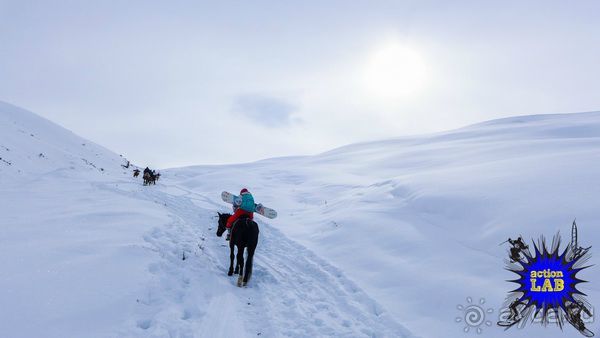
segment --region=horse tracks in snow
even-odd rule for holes
[[[98,185],[103,189],[109,189],[128,196],[151,201],[168,210],[171,223],[151,229],[146,235],[147,249],[156,253],[156,260],[147,268],[153,277],[150,285],[143,286],[136,298],[135,315],[127,321],[118,334],[122,336],[167,337],[316,337],[325,336],[348,337],[407,337],[412,336],[341,272],[302,246],[286,237],[273,226],[258,220],[260,229],[259,242],[255,256],[253,274],[247,288],[236,287],[236,276],[228,277],[229,248],[225,240],[216,236],[216,211],[223,211],[224,206],[206,197],[175,186],[160,185],[145,188],[137,184],[115,186],[111,185]]]

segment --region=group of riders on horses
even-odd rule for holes
[[[160,173],[156,173],[155,170],[152,170],[147,167],[143,170],[143,175],[144,185],[155,184],[158,179],[159,179],[161,174]],[[140,174],[140,170],[136,168],[133,172],[133,177],[138,177]]]

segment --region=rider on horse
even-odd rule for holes
[[[230,240],[231,235],[232,227],[235,222],[242,217],[246,217],[253,221],[253,214],[255,210],[255,206],[253,197],[247,189],[245,187],[240,191],[241,205],[238,201],[238,204],[234,203],[233,206],[234,214],[231,216],[229,218],[226,225],[228,232],[226,240]]]

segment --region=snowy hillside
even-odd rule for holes
[[[558,232],[568,234],[571,221],[577,216],[582,244],[597,246],[600,240],[597,199],[600,194],[600,113],[516,117],[483,123],[443,133],[352,145],[315,156],[280,158],[239,165],[191,167],[165,170],[157,185],[146,187],[122,166],[127,160],[27,111],[0,102],[0,256],[2,260],[0,279],[0,337],[310,337],[331,336],[354,337],[413,337],[459,337],[477,336],[476,332],[464,333],[457,306],[485,299],[484,307],[495,309],[487,318],[494,324],[513,275],[503,269],[506,247],[497,244],[520,233],[527,239]],[[243,187],[250,188],[256,200],[279,211],[277,220],[258,218],[261,231],[252,280],[247,288],[238,288],[233,277],[227,277],[228,251],[224,239],[215,237],[215,212],[230,210],[220,199],[221,190],[236,192]],[[531,326],[506,332],[496,326],[483,326],[483,337],[577,337],[575,329]],[[591,283],[581,286],[592,304],[598,304],[600,273],[593,267],[582,274]]]
[[[0,103],[0,198],[0,254],[1,259],[0,296],[2,303],[0,310],[0,337],[59,337],[110,336],[114,330],[131,313],[136,290],[148,284],[147,268],[152,260],[147,251],[143,234],[149,231],[148,226],[169,221],[166,213],[155,208],[153,203],[122,197],[113,190],[122,182],[129,182],[130,173],[120,166],[126,163],[125,159],[66,130],[34,114],[5,103]]]
[[[235,190],[244,185],[253,191],[256,199],[278,210],[280,217],[271,224],[336,266],[411,330],[425,337],[463,336],[464,323],[454,322],[461,314],[456,305],[467,305],[467,296],[476,301],[485,298],[485,308],[496,309],[488,319],[495,324],[505,294],[515,286],[504,281],[514,276],[503,269],[507,247],[498,245],[510,236],[514,238],[521,233],[527,240],[544,235],[550,237],[559,231],[568,236],[572,220],[577,216],[582,241],[595,247],[600,243],[598,199],[600,194],[600,113],[516,117],[487,122],[444,133],[346,146],[317,156],[274,159],[244,165],[176,168],[167,172],[173,184],[183,190],[213,196],[223,189]],[[523,330],[512,330],[505,334],[514,337],[546,336],[551,337],[577,336],[577,332],[569,326],[563,332],[555,327],[541,328],[537,325]],[[592,304],[598,304],[599,296],[595,282],[600,280],[600,273],[593,268],[583,273],[583,278],[593,282],[582,286]],[[500,335],[503,329],[484,326],[484,332]]]
[[[247,288],[239,289],[227,274],[229,250],[223,238],[215,237],[216,211],[226,207],[218,201],[220,192],[205,195],[177,187],[169,177],[161,178],[157,186],[145,187],[123,167],[125,159],[29,112],[7,104],[0,104],[1,157],[5,162],[0,163],[0,256],[2,260],[0,279],[0,337],[291,337],[341,336],[346,337],[412,337],[403,326],[341,271],[283,234],[273,225],[261,223],[260,242],[252,280]]]
[[[29,178],[64,170],[71,170],[70,174],[88,171],[102,173],[105,169],[113,173],[121,171],[120,165],[128,163],[125,159],[110,152],[106,149],[80,137],[61,127],[28,111],[0,101],[0,124],[2,135],[0,139],[0,170],[3,174],[0,179],[14,178],[24,176]]]

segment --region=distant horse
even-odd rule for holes
[[[141,170],[138,169],[134,170],[133,175],[134,178],[138,177],[140,173],[140,171]]]
[[[259,229],[257,223],[247,217],[242,217],[235,222],[232,226],[232,232],[229,245],[230,247],[230,265],[228,273],[229,277],[234,273],[239,274],[237,286],[246,286],[252,274],[253,257],[258,241]],[[224,214],[218,213],[219,218],[218,223],[217,236],[220,238],[225,231],[227,221],[231,214],[225,213]],[[234,257],[234,246],[238,247],[237,256],[237,261],[235,271],[233,267]],[[248,254],[245,266],[245,275],[244,272],[244,248],[247,248]]]
[[[144,183],[142,184],[147,185],[152,184],[156,184],[156,176],[154,175],[150,172],[145,172],[143,176]]]

